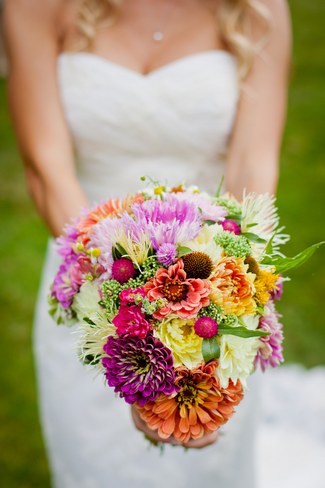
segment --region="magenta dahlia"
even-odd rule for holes
[[[143,407],[147,402],[153,401],[161,394],[170,395],[178,391],[175,385],[175,375],[172,354],[170,350],[160,341],[154,338],[151,332],[144,338],[129,336],[116,337],[110,336],[103,348],[106,354],[102,360],[108,385],[114,387],[114,391],[124,398],[127,403],[132,404],[136,402]]]

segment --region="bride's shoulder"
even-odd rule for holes
[[[68,24],[72,22],[73,17],[78,9],[82,0],[6,0],[3,13],[5,33],[10,37],[24,37],[24,32],[28,38],[32,37],[35,39],[39,36],[41,39],[53,37],[53,40],[58,40],[66,29]]]
[[[23,22],[30,25],[49,26],[51,24],[57,28],[63,26],[79,7],[81,0],[6,0],[4,7],[4,15],[5,21],[8,20],[16,23]]]

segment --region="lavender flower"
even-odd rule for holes
[[[98,262],[106,271],[101,275],[100,280],[103,281],[111,278],[112,268],[114,262],[112,253],[112,249],[116,242],[115,238],[117,230],[121,227],[121,223],[120,219],[114,218],[106,218],[101,221],[94,226],[90,235],[90,240],[86,247],[91,248],[99,248],[101,252],[100,256],[98,258]]]
[[[226,208],[213,202],[210,196],[204,193],[192,193],[187,191],[178,193],[175,197],[179,200],[185,200],[195,205],[195,207],[200,209],[201,217],[202,220],[211,220],[215,222],[219,222],[223,221],[226,216],[228,212]]]
[[[65,234],[56,239],[56,245],[58,254],[64,258],[67,258],[74,254],[74,247],[77,239],[79,235],[77,228],[73,225],[67,224],[64,229]]]
[[[55,277],[52,287],[52,296],[55,297],[62,306],[65,309],[69,308],[73,300],[74,295],[78,292],[80,287],[82,283],[82,274],[78,260],[77,262],[78,256],[75,254],[71,254],[71,256],[67,257],[63,263],[60,267]]]
[[[140,338],[133,336],[109,337],[104,347],[106,355],[102,360],[108,385],[114,388],[127,403],[132,404],[137,402],[142,406],[148,402],[153,401],[162,393],[168,395],[173,394],[177,389],[174,384],[175,380],[172,353],[162,342],[154,338],[151,332],[144,338]]]
[[[270,335],[260,338],[261,346],[255,358],[255,366],[259,365],[263,371],[270,366],[274,368],[284,361],[282,353],[283,349],[282,345],[283,339],[282,325],[279,321],[280,315],[275,309],[274,303],[271,299],[266,305],[267,315],[260,318],[258,327],[264,331],[270,333]]]
[[[175,262],[177,255],[177,250],[175,245],[171,243],[164,243],[158,248],[157,253],[157,260],[163,265],[167,267],[168,267]]]
[[[201,216],[198,208],[191,202],[181,200],[174,195],[167,195],[165,200],[161,201],[157,200],[148,200],[140,204],[134,204],[132,208],[135,218],[135,225],[150,236],[151,242],[155,250],[158,250],[161,245],[167,243],[176,245],[193,239],[198,235],[201,225]]]

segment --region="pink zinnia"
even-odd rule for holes
[[[284,361],[283,355],[282,353],[283,349],[282,345],[283,339],[282,325],[279,321],[280,315],[275,309],[274,303],[271,299],[266,306],[267,314],[259,319],[259,328],[266,332],[270,332],[270,335],[260,338],[261,346],[255,359],[255,365],[259,364],[263,371],[270,366],[274,368]]]
[[[116,326],[117,330],[116,331],[118,335],[129,335],[136,336],[140,338],[144,338],[150,330],[152,330],[150,323],[145,319],[145,316],[141,310],[137,305],[129,305],[122,304],[116,316],[111,322]]]
[[[153,301],[162,298],[167,299],[167,304],[162,308],[153,314],[154,318],[160,320],[173,313],[184,319],[195,318],[202,307],[209,305],[210,283],[204,279],[187,279],[184,267],[183,260],[179,259],[176,264],[171,266],[167,269],[163,268],[158,269],[154,278],[148,281],[145,286],[145,290],[149,300]]]

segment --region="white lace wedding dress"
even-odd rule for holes
[[[147,175],[162,182],[196,184],[210,191],[216,190],[224,171],[223,157],[232,128],[237,106],[238,92],[235,60],[229,53],[222,51],[210,51],[191,55],[171,63],[145,76],[92,54],[82,53],[62,54],[58,61],[58,76],[63,106],[75,147],[79,180],[91,202],[98,202],[111,196],[124,195],[141,187],[140,176]],[[171,488],[209,487],[224,488],[272,488],[267,483],[268,478],[259,473],[262,484],[255,484],[256,453],[254,449],[255,430],[258,423],[258,396],[261,390],[258,374],[251,378],[250,389],[232,420],[225,426],[217,443],[202,450],[188,450],[167,445],[162,456],[157,449],[149,448],[142,434],[135,429],[131,421],[129,407],[106,386],[101,378],[94,378],[93,373],[80,364],[75,353],[77,328],[58,327],[48,315],[46,296],[58,264],[52,241],[49,246],[38,303],[34,341],[39,385],[41,417],[55,488],[158,488],[167,486]],[[291,488],[277,480],[273,487]]]

